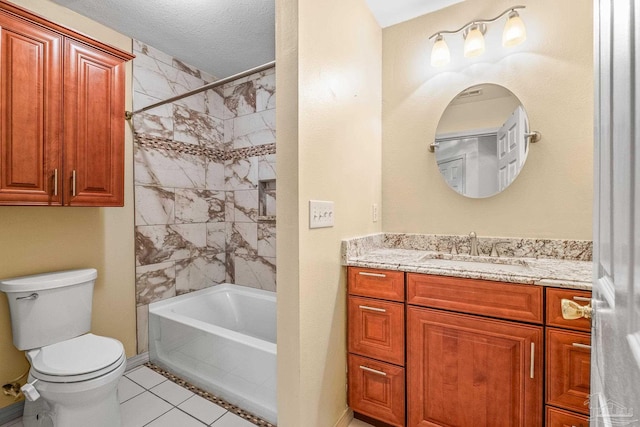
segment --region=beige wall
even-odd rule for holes
[[[0,207],[0,278],[72,268],[96,267],[99,275],[94,294],[92,332],[116,338],[123,342],[128,356],[135,356],[134,246],[133,235],[132,134],[127,127],[126,137],[125,208],[10,207]],[[131,52],[131,39],[46,0],[14,0],[13,2],[57,22],[127,51]],[[0,295],[0,385],[12,380],[28,368],[23,354],[13,347],[8,307],[6,297]],[[127,72],[127,110],[131,105],[131,70],[129,65]],[[12,398],[0,396],[0,407],[4,407],[14,402]]]
[[[340,264],[340,241],[344,238],[380,231],[380,222],[371,222],[371,205],[381,201],[381,53],[382,33],[363,0],[334,0],[320,1],[277,0],[277,59],[278,115],[277,119],[278,181],[278,354],[279,426],[325,427],[334,425],[346,411],[346,292],[344,271]],[[335,201],[335,228],[308,230],[308,203],[310,199]]]
[[[512,1],[469,0],[442,10],[383,30],[383,230],[389,232],[465,234],[474,229],[479,235],[525,237],[591,239],[592,209],[593,93],[592,2],[584,1],[526,0],[519,3],[527,6],[521,14],[527,28],[528,38],[524,44],[512,49],[502,48],[499,39],[505,20],[490,25],[487,34],[487,54],[475,59],[463,59],[461,36],[447,38],[452,58],[452,63],[441,69],[430,67],[429,58],[432,44],[426,38],[439,30],[455,29],[475,18],[490,18],[513,5]],[[542,132],[543,140],[532,146],[526,165],[514,183],[503,193],[487,199],[467,199],[448,188],[439,174],[434,155],[426,150],[433,140],[439,119],[451,99],[464,88],[484,82],[501,84],[514,93],[524,105],[533,129]]]

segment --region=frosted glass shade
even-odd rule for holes
[[[518,45],[526,40],[526,29],[522,20],[517,12],[513,11],[509,14],[509,17],[506,23],[503,33],[502,43],[504,47],[510,47]]]
[[[473,57],[478,56],[484,53],[485,49],[485,40],[483,35],[478,26],[476,25],[470,30],[465,39],[464,48],[464,57]]]
[[[450,52],[448,47],[444,39],[441,35],[438,35],[432,49],[430,62],[433,67],[440,67],[445,65],[450,62]]]

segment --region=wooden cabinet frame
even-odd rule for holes
[[[125,61],[133,59],[131,54],[97,41],[5,1],[0,0],[0,101],[2,109],[0,116],[0,205],[124,206]]]

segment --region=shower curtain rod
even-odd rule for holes
[[[246,76],[266,70],[266,69],[275,68],[276,64],[275,60],[225,78],[221,79],[184,93],[147,106],[134,111],[125,111],[125,116],[126,120],[131,120],[134,115],[157,107],[164,104],[173,102],[190,96],[222,85]]]

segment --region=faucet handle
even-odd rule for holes
[[[492,247],[490,255],[492,257],[498,257],[500,256],[498,252],[497,251],[497,245],[502,244],[511,243],[508,241],[496,241],[492,243]]]
[[[473,231],[472,230],[469,234],[469,237],[472,238],[476,238],[477,236],[477,234]]]

